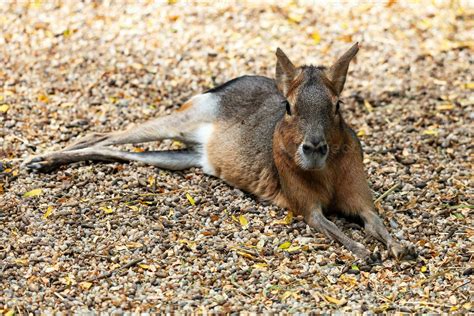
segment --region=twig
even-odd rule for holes
[[[90,282],[97,281],[106,278],[110,277],[115,273],[121,270],[129,268],[136,265],[144,260],[144,258],[138,258],[133,260],[132,260],[126,264],[116,269],[105,273],[96,277],[89,281]]]
[[[374,201],[374,204],[376,204],[378,203],[386,197],[395,191],[400,185],[401,184],[397,183],[393,186],[379,197]]]

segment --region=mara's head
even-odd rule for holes
[[[356,54],[359,48],[357,42],[329,68],[312,66],[295,67],[286,55],[281,50],[277,48],[276,82],[279,90],[285,97],[286,114],[280,124],[279,133],[286,151],[301,169],[308,170],[323,169],[330,154],[339,144],[342,131],[342,119],[339,108],[341,102],[340,95],[343,89],[350,61]]]

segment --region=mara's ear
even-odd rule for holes
[[[348,70],[350,62],[357,53],[359,49],[359,44],[357,42],[333,64],[329,70],[328,76],[334,85],[336,89],[338,96],[342,91],[345,83]]]
[[[293,64],[281,49],[277,47],[276,54],[277,59],[276,68],[276,83],[278,88],[286,98],[288,91],[289,87],[294,78],[296,74],[296,68]]]

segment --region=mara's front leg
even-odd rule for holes
[[[339,184],[335,201],[335,205],[338,210],[347,215],[360,217],[364,223],[364,227],[367,233],[374,237],[381,242],[386,245],[390,255],[399,260],[409,260],[416,257],[416,253],[413,247],[404,247],[394,238],[393,238],[384,225],[382,219],[374,211],[371,192],[362,169],[353,168],[352,172],[346,172],[343,180]]]
[[[333,223],[326,218],[323,213],[321,206],[315,206],[311,211],[305,215],[305,220],[308,225],[314,228],[323,233],[330,238],[339,242],[358,257],[361,259],[366,260],[370,263],[381,260],[378,254],[372,254],[361,244],[353,240],[346,235]]]

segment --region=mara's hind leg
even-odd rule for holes
[[[46,155],[34,158],[25,165],[30,169],[38,171],[47,171],[58,167],[58,166],[74,162],[91,160],[96,161],[136,161],[155,166],[163,169],[174,170],[181,170],[201,166],[201,153],[192,149],[177,151],[160,151],[138,152],[132,152],[116,150],[111,148],[94,146],[94,147],[65,151],[54,152]]]
[[[95,146],[103,146],[136,143],[141,143],[166,139],[176,139],[191,144],[200,142],[196,139],[194,131],[203,124],[212,122],[216,115],[219,101],[217,96],[212,93],[205,93],[192,98],[181,106],[180,110],[170,115],[158,118],[133,127],[127,130],[108,133],[94,133],[80,139],[71,145],[63,149],[63,151],[75,150]]]

